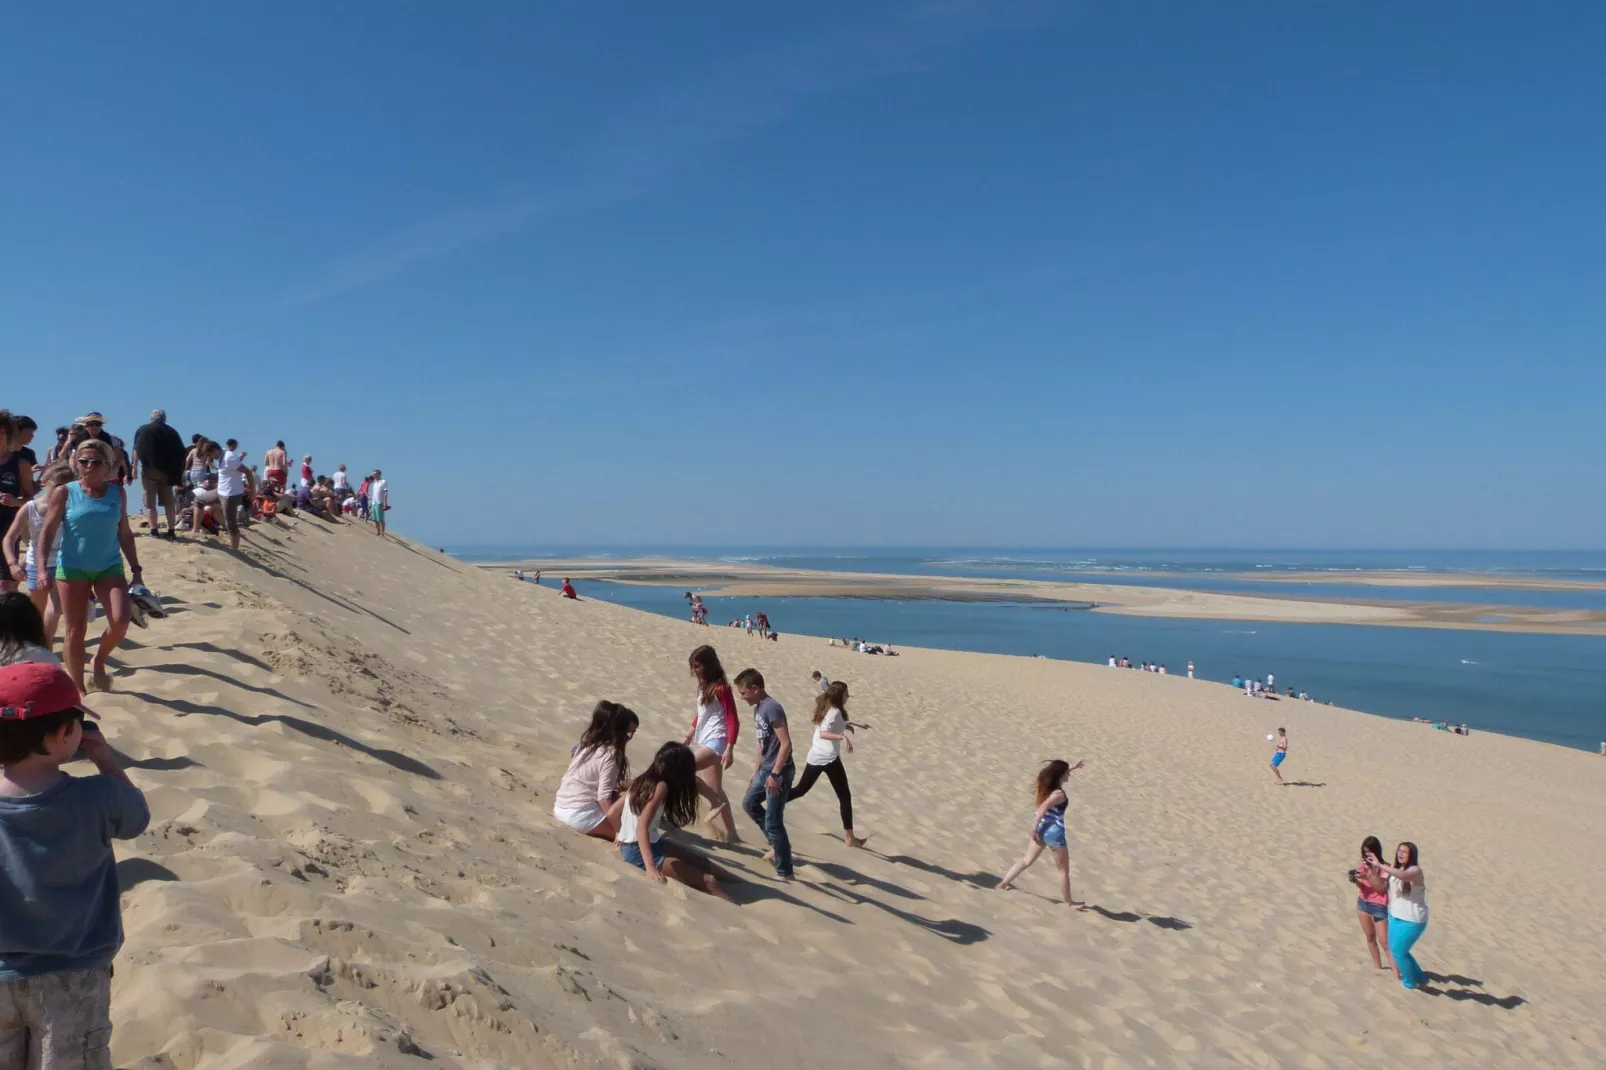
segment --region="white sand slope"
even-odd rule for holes
[[[1606,759],[1489,734],[1466,739],[1330,707],[1250,701],[1220,685],[1074,664],[912,649],[896,660],[859,656],[790,634],[777,645],[522,585],[365,530],[301,521],[293,533],[252,532],[247,561],[214,547],[142,543],[153,586],[179,603],[121,654],[116,694],[100,697],[108,734],[153,804],[152,830],[120,848],[127,940],[113,983],[118,1067],[1092,1067],[1601,1066],[1606,1060],[1605,987]],[[849,681],[862,731],[849,765],[866,852],[842,846],[828,784],[788,809],[802,879],[782,888],[752,850],[720,853],[751,878],[734,906],[648,881],[605,845],[564,830],[549,817],[553,788],[594,702],[607,696],[642,714],[631,760],[640,769],[660,740],[683,736],[692,712],[686,653],[714,641],[731,671],[757,665],[806,741],[812,667]],[[1366,833],[1420,844],[1434,917],[1418,954],[1442,994],[1406,993],[1367,961],[1345,872]],[[1073,887],[1099,909],[1076,917],[1056,902],[1052,864],[1045,857],[1010,894],[990,889],[1025,843],[1037,762],[1056,755],[1088,760],[1070,784]],[[1289,788],[1274,786],[1264,733],[1290,728]],[[751,771],[751,725],[745,726],[736,774]]]

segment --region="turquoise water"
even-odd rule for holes
[[[792,597],[706,598],[715,625],[763,608],[786,643],[804,636],[860,637],[882,643],[1059,658],[1103,664],[1111,654],[1163,664],[1180,676],[1191,658],[1201,679],[1228,682],[1234,676],[1276,674],[1279,691],[1292,686],[1322,701],[1402,719],[1422,717],[1594,751],[1606,737],[1606,637],[1551,636],[1409,628],[1182,620],[1118,616],[1038,604]],[[1126,581],[1215,590],[1275,591],[1290,595],[1312,585],[1212,579],[1210,573],[1280,570],[1409,568],[1587,579],[1606,578],[1606,555],[1572,554],[1347,552],[1342,554],[1197,551],[1103,552],[1096,565],[1124,569]],[[1094,554],[1090,551],[957,554],[952,551],[780,552],[692,552],[682,548],[651,551],[657,554],[841,571],[1066,579]],[[687,615],[683,589],[577,580],[579,593],[684,620]],[[1539,595],[1587,596],[1563,605],[1606,609],[1596,592],[1489,591],[1466,601],[1542,605]],[[458,555],[467,560],[547,556],[580,557],[571,548],[467,548]],[[1450,601],[1451,589],[1417,589],[1412,599]],[[1334,585],[1343,594],[1382,597],[1387,589]],[[1190,571],[1188,578],[1161,580],[1143,573]],[[617,556],[643,556],[644,549],[624,549]],[[718,626],[709,640],[721,642]]]

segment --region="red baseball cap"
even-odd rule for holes
[[[97,715],[83,704],[81,695],[70,677],[58,665],[36,662],[22,662],[0,667],[0,720],[22,720],[54,714],[77,707],[88,716],[99,719]]]

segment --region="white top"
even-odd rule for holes
[[[61,666],[61,658],[52,651],[44,647],[29,643],[19,647],[12,658],[3,664],[40,663]]]
[[[631,801],[627,798],[620,816],[620,830],[615,842],[622,844],[639,842],[639,818]],[[650,842],[657,842],[660,838],[660,826],[662,818],[662,807],[660,806],[648,831]]]
[[[1117,660],[1113,656],[1109,658],[1108,663],[1107,662],[1108,667],[1117,667]]]
[[[724,743],[728,741],[724,707],[717,695],[706,703],[700,702],[697,707],[697,718],[693,736],[693,744],[715,749],[711,744],[716,743]]]
[[[36,565],[35,544],[38,535],[44,528],[44,517],[38,498],[29,500],[25,507],[30,527],[30,536],[24,564],[31,567]],[[46,568],[54,568],[58,562],[62,535],[65,528],[64,524],[60,526],[46,556]]]
[[[820,766],[828,765],[840,756],[842,741],[822,739],[821,732],[843,733],[846,725],[846,715],[841,709],[831,708],[821,722],[815,726],[812,743],[806,757],[806,764]]]
[[[1274,673],[1268,673],[1266,680],[1266,686],[1269,687],[1273,686],[1275,681],[1275,677]]]
[[[1401,891],[1405,882],[1396,877],[1390,876],[1388,884],[1388,895],[1389,899],[1388,912],[1390,916],[1407,922],[1426,924],[1428,917],[1428,907],[1426,903],[1424,881],[1420,878],[1411,882],[1411,889],[1409,893]]]
[[[349,489],[349,481],[347,473],[343,470],[337,470],[332,477],[332,485],[337,491]]]
[[[369,503],[376,503],[382,506],[388,504],[388,482],[382,478],[371,482],[369,490]]]
[[[245,495],[245,479],[243,473],[243,457],[239,452],[230,450],[224,453],[218,464],[218,492],[222,497]]]

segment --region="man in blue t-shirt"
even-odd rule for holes
[[[122,770],[108,744],[90,722],[74,682],[57,665],[25,661],[0,668],[0,924],[0,1066],[109,1067],[111,963],[123,942],[119,885],[111,839],[133,839],[147,827],[150,815],[145,799]],[[60,770],[81,747],[100,775],[74,778]]]
[[[755,733],[759,748],[755,772],[743,800],[743,809],[762,829],[771,847],[770,855],[780,880],[793,880],[793,864],[790,843],[784,824],[784,808],[795,777],[791,740],[783,707],[772,697],[766,694],[764,677],[756,669],[748,668],[737,675],[734,682],[744,701],[754,708]]]

